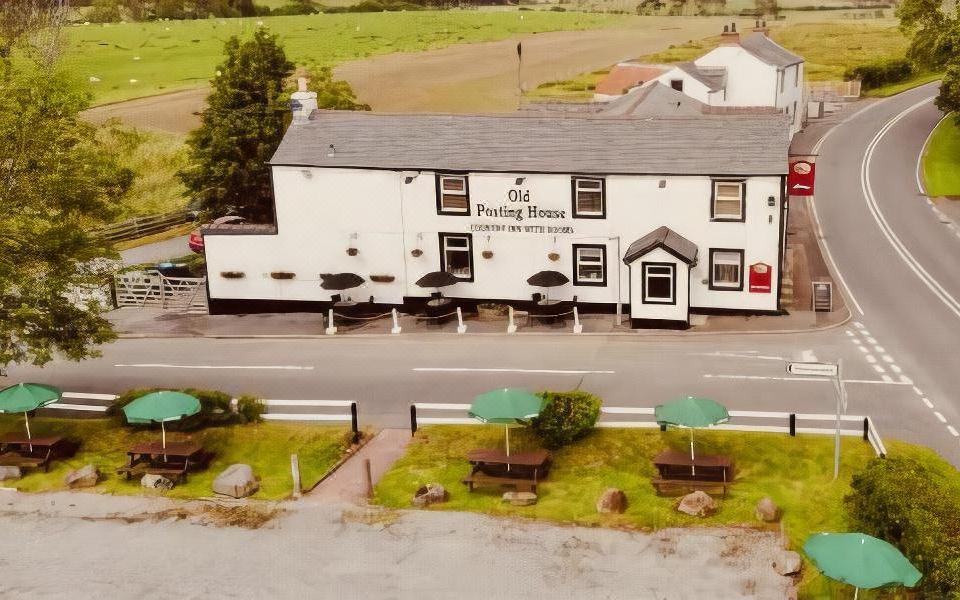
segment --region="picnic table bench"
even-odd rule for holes
[[[651,482],[659,495],[673,495],[687,493],[697,490],[720,491],[725,498],[728,486],[734,481],[734,466],[730,457],[718,455],[707,455],[697,456],[692,460],[688,453],[668,449],[659,453],[653,460],[659,474]]]
[[[187,473],[192,470],[200,470],[206,467],[213,455],[209,452],[205,452],[201,446],[192,442],[176,442],[168,443],[165,448],[160,442],[149,442],[135,445],[127,451],[129,461],[127,465],[117,469],[117,475],[124,475],[128,481],[131,477],[141,477],[146,474],[161,475],[172,479],[177,482],[182,482],[186,480]]]
[[[55,459],[62,458],[68,458],[74,455],[80,444],[58,436],[28,438],[21,434],[10,433],[0,436],[0,466],[11,466],[23,468],[42,468],[45,472],[49,471],[50,462]]]
[[[475,449],[468,453],[467,459],[472,465],[471,473],[462,481],[471,492],[478,486],[506,486],[513,487],[519,491],[524,490],[536,492],[538,482],[547,477],[551,463],[550,455],[544,449],[507,455],[504,451],[497,449]]]

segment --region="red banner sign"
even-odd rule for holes
[[[790,163],[788,179],[788,195],[799,196],[810,196],[814,195],[815,164],[806,160],[797,160]]]
[[[772,270],[770,266],[764,263],[755,263],[749,267],[749,291],[752,293],[770,293],[772,290]]]

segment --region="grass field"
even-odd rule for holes
[[[268,423],[206,429],[188,434],[168,433],[168,441],[190,438],[217,454],[207,470],[189,475],[186,484],[180,485],[162,495],[175,498],[192,498],[212,495],[212,481],[229,465],[235,463],[249,463],[260,480],[261,487],[254,498],[275,500],[288,497],[292,490],[290,454],[299,453],[302,478],[305,487],[312,485],[342,457],[348,445],[349,428],[309,424]],[[162,494],[143,489],[137,480],[126,481],[114,474],[115,469],[126,463],[126,448],[137,442],[160,440],[160,430],[133,431],[106,419],[69,419],[31,418],[31,430],[35,436],[59,435],[83,440],[80,450],[71,460],[54,462],[49,473],[30,473],[20,480],[4,482],[26,492],[64,490],[63,478],[71,470],[90,464],[98,466],[103,476],[101,482],[90,491],[117,494]],[[23,431],[23,418],[3,415],[0,419],[0,433]]]
[[[467,11],[454,10],[300,16],[239,19],[218,19],[76,26],[67,30],[68,50],[63,58],[67,67],[85,80],[90,80],[95,103],[111,102],[201,86],[214,76],[216,67],[222,60],[223,43],[231,36],[250,34],[261,23],[280,36],[289,57],[300,65],[330,65],[353,59],[394,52],[423,50],[458,43],[493,41],[521,33],[567,30],[597,29],[622,23],[632,18],[627,16],[579,13]]]
[[[960,197],[960,127],[955,116],[949,116],[942,120],[933,133],[924,154],[923,163],[924,177],[927,193],[931,196],[951,196]]]

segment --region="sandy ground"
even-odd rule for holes
[[[793,581],[776,574],[769,564],[779,545],[775,535],[732,529],[666,529],[652,535],[597,528],[561,527],[460,513],[430,512],[385,512],[302,503],[259,530],[206,526],[172,518],[158,522],[124,519],[125,515],[161,508],[163,500],[70,493],[35,495],[0,492],[0,570],[0,596],[42,598],[352,598],[629,598],[787,598]]]

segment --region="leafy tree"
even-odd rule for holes
[[[339,110],[352,110],[367,111],[371,110],[370,106],[357,100],[350,84],[343,80],[334,79],[331,67],[320,67],[313,69],[309,72],[308,85],[309,90],[317,93],[318,108],[322,109]]]
[[[91,11],[87,15],[87,19],[92,22],[98,23],[115,22],[119,21],[121,17],[120,10],[117,0],[94,0]]]
[[[936,100],[937,107],[946,113],[951,112],[957,112],[955,123],[960,127],[960,62],[949,66],[946,71],[941,83],[939,94]]]
[[[211,81],[213,90],[208,99],[209,108],[202,114],[202,125],[188,137],[191,164],[178,174],[191,195],[200,202],[202,208],[208,215],[219,216],[233,211],[255,222],[270,222],[272,218],[272,185],[267,163],[283,136],[288,109],[281,101],[285,82],[294,69],[275,37],[263,29],[258,29],[252,39],[242,42],[234,36],[225,43],[226,60],[218,67],[218,76]]]
[[[88,106],[88,96],[77,84],[62,73],[42,69],[25,60],[13,66],[0,62],[0,213],[0,327],[0,369],[13,362],[44,365],[57,353],[75,361],[97,355],[96,346],[114,338],[111,326],[95,303],[76,300],[76,292],[92,286],[102,286],[106,274],[104,258],[113,253],[105,244],[90,234],[91,228],[110,221],[116,212],[116,202],[130,185],[132,173],[117,166],[116,162],[95,143],[95,127],[79,119],[77,113]]]

